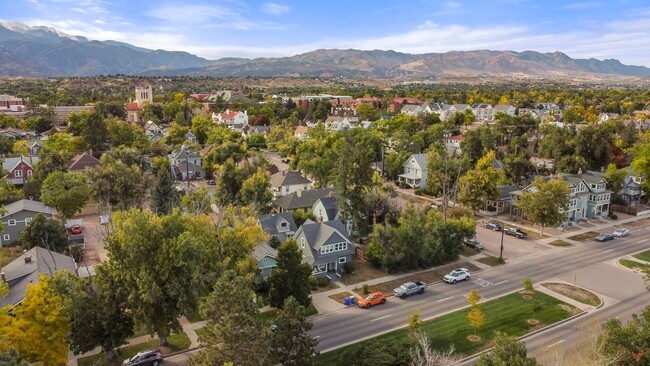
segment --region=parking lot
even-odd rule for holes
[[[549,247],[543,244],[538,244],[534,239],[518,239],[512,236],[507,235],[503,235],[503,257],[507,259],[511,259],[538,252],[549,249]],[[495,256],[499,256],[502,233],[501,231],[495,231],[484,228],[480,222],[477,222],[476,235],[477,239],[485,246],[485,253]]]

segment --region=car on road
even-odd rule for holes
[[[603,242],[608,241],[614,239],[614,235],[610,233],[602,233],[593,239],[596,241],[601,242]]]
[[[489,230],[497,231],[501,231],[503,229],[501,225],[497,223],[487,223],[483,225],[483,227]]]
[[[484,245],[474,238],[464,239],[463,242],[464,244],[469,247],[472,248],[479,250],[484,250]]]
[[[386,301],[386,296],[384,293],[380,292],[373,292],[368,295],[364,298],[359,299],[357,303],[359,307],[364,308],[368,308],[372,306],[380,304],[384,304]]]
[[[143,351],[138,353],[134,356],[129,359],[125,360],[122,364],[124,366],[156,366],[160,365],[163,361],[164,355],[160,350],[156,349],[157,350],[151,350]]]
[[[398,287],[393,290],[393,294],[397,297],[404,298],[411,295],[418,294],[423,294],[427,286],[424,282],[419,281],[417,282],[407,282]]]
[[[523,239],[527,237],[527,233],[523,232],[521,229],[517,228],[508,228],[503,230],[505,235],[509,235],[517,237],[519,239]]]
[[[80,234],[82,233],[82,229],[80,225],[74,225],[70,227],[70,233],[73,234]]]
[[[448,283],[454,284],[457,282],[464,280],[469,280],[471,275],[469,269],[465,268],[459,268],[453,270],[449,273],[443,277],[443,281],[447,282]]]
[[[620,228],[613,232],[613,236],[616,237],[625,237],[629,235],[629,230],[630,229]]]

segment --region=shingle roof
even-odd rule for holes
[[[29,211],[50,215],[54,215],[56,212],[56,208],[48,206],[39,201],[35,201],[26,199],[22,199],[20,200],[5,206],[5,213],[1,218],[11,215],[24,210]]]
[[[289,224],[289,231],[294,232],[297,230],[297,226],[291,212],[285,212],[281,213],[274,213],[263,215],[258,218],[258,221],[263,230],[271,236],[279,234],[278,227],[280,221],[283,220],[287,221]]]
[[[77,155],[72,158],[68,163],[68,171],[72,172],[85,170],[86,167],[94,167],[98,165],[100,161],[87,152],[82,153]]]
[[[405,165],[411,161],[414,158],[416,162],[420,167],[423,170],[427,169],[427,154],[412,154],[408,159],[403,165]]]
[[[508,186],[500,186],[496,187],[498,188],[500,192],[500,196],[499,200],[509,199],[511,195],[511,193],[520,190],[520,188],[516,185],[510,185]]]
[[[336,197],[331,197],[327,196],[329,197],[324,197],[319,199],[315,204],[319,201],[320,201],[323,206],[325,210],[327,220],[333,220],[336,216],[338,210]]]
[[[335,188],[321,188],[319,189],[315,189],[302,191],[299,196],[297,192],[292,193],[281,197],[273,201],[273,205],[281,208],[284,210],[293,210],[301,208],[311,208],[317,200],[335,193]]]
[[[27,292],[27,286],[30,284],[37,284],[39,274],[44,273],[53,276],[55,271],[67,269],[76,274],[76,265],[73,258],[39,247],[34,247],[1,269],[4,274],[10,289],[8,296],[4,297],[0,297],[0,307],[7,305],[14,305],[23,300]],[[29,262],[24,261],[27,258],[32,258]]]
[[[272,175],[270,179],[271,185],[274,187],[280,187],[290,185],[308,184],[313,183],[306,178],[298,171],[289,170],[287,171],[283,171]]]
[[[258,261],[262,259],[266,256],[270,256],[276,259],[278,251],[267,244],[265,243],[255,247],[251,255]]]
[[[340,242],[343,240],[348,241],[346,229],[340,220],[335,220],[319,223],[314,222],[308,219],[301,227],[307,242],[313,250],[319,250],[322,245]]]

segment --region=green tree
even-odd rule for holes
[[[243,175],[240,168],[235,164],[232,158],[230,158],[225,161],[223,165],[219,166],[216,172],[216,184],[215,195],[221,202],[228,203],[234,202],[238,196],[242,186],[243,179]]]
[[[134,207],[139,207],[143,200],[148,189],[148,178],[143,172],[139,165],[127,155],[121,157],[108,153],[101,156],[99,165],[87,171],[88,178],[91,183],[91,187],[92,195],[96,201],[103,205],[109,204],[116,210]]]
[[[191,365],[202,366],[217,365],[229,361],[236,365],[251,366],[267,364],[268,352],[267,344],[268,336],[268,329],[262,326],[256,316],[258,312],[257,306],[254,301],[255,295],[250,284],[245,278],[236,275],[235,271],[227,271],[217,281],[212,292],[205,298],[200,307],[201,315],[208,321],[198,340],[206,347],[190,359]]]
[[[367,103],[363,103],[358,105],[356,109],[357,114],[362,121],[376,121],[382,116],[379,110],[375,108],[372,104]]]
[[[20,358],[17,351],[12,348],[5,351],[0,351],[0,365],[7,366],[28,366],[30,364]]]
[[[277,262],[269,278],[270,288],[270,302],[271,306],[278,308],[282,307],[286,299],[292,296],[301,306],[308,306],[311,301],[309,295],[311,291],[309,280],[312,273],[312,269],[310,265],[302,261],[302,252],[293,238],[282,244],[278,249]]]
[[[509,336],[503,333],[497,332],[495,340],[495,346],[491,352],[481,355],[476,364],[478,366],[534,366],[538,365],[537,361],[533,358],[528,357],[526,347],[524,343],[511,336]]]
[[[637,174],[647,177],[650,177],[650,131],[645,131],[639,142],[632,148],[633,156],[631,166]],[[650,192],[650,179],[645,179],[642,184],[644,193],[647,197],[648,192]]]
[[[469,165],[468,160],[460,157],[456,154],[452,152],[448,152],[444,147],[438,147],[429,152],[427,156],[427,166],[429,176],[427,180],[427,189],[436,195],[441,196],[443,205],[442,210],[445,221],[447,219],[450,201],[455,201],[458,193],[461,178],[468,169]]]
[[[181,207],[184,212],[189,213],[193,215],[208,214],[212,212],[212,201],[209,192],[203,187],[180,197],[180,201]]]
[[[289,297],[285,301],[281,311],[275,321],[276,329],[270,334],[270,350],[271,364],[277,365],[294,366],[309,366],[313,364],[313,357],[318,355],[317,347],[318,341],[307,332],[311,329],[312,324],[306,320],[305,312],[305,308],[296,301],[293,297]]]
[[[108,144],[109,136],[107,125],[103,117],[97,113],[91,113],[87,111],[83,111],[78,114],[72,113],[69,117],[69,123],[67,132],[77,136],[82,137],[84,144],[85,150],[91,150],[98,153],[106,150]]]
[[[51,218],[46,218],[43,214],[39,213],[34,216],[32,221],[22,232],[20,236],[20,241],[23,249],[28,250],[36,246],[42,247],[58,253],[63,253],[68,247],[70,243],[64,225],[60,222]]]
[[[200,145],[204,145],[207,141],[208,138],[212,132],[215,128],[215,125],[211,119],[198,116],[194,116],[192,119],[192,126],[191,128],[193,133],[196,137],[197,141]]]
[[[503,173],[495,169],[496,155],[494,151],[490,151],[477,162],[475,169],[469,171],[461,178],[460,185],[459,201],[469,207],[475,212],[481,209],[486,209],[488,200],[498,200],[500,193],[498,185],[503,179]]]
[[[569,206],[569,187],[566,185],[561,177],[557,179],[545,179],[542,177],[537,177],[533,183],[531,190],[522,194],[518,200],[517,207],[520,208],[525,216],[534,223],[541,226],[541,233],[543,234],[544,227],[551,226],[556,226],[567,220],[565,213]]]
[[[240,201],[245,204],[250,204],[261,209],[267,208],[273,198],[273,195],[271,191],[271,184],[268,176],[265,171],[259,168],[258,171],[243,181],[240,192]]]
[[[532,291],[533,289],[532,281],[531,281],[530,277],[524,277],[522,280],[522,284],[524,289],[527,290]]]
[[[610,163],[607,167],[606,173],[604,177],[607,183],[607,189],[612,190],[612,194],[611,203],[624,204],[625,202],[621,196],[621,192],[623,188],[624,181],[628,174],[625,170],[619,170],[614,163]]]
[[[64,220],[69,219],[84,206],[89,197],[89,188],[86,182],[84,175],[80,173],[65,173],[57,171],[50,174],[43,182],[41,189],[41,200],[46,204],[55,207]]]
[[[206,248],[203,240],[209,240],[209,236],[202,235],[204,221],[197,220],[195,224],[191,223],[192,217],[176,211],[169,215],[160,217],[147,210],[133,209],[127,211],[113,213],[113,232],[106,237],[106,246],[110,259],[110,274],[118,279],[128,294],[128,304],[133,316],[147,331],[158,335],[162,346],[167,346],[167,337],[172,333],[181,329],[178,319],[182,314],[187,314],[196,308],[201,285],[201,271],[199,264],[204,260],[215,259],[205,253]]]
[[[173,208],[179,205],[178,193],[174,185],[174,182],[169,167],[167,166],[158,170],[151,191],[151,207],[152,211],[160,215],[169,214]]]
[[[127,338],[133,335],[133,321],[127,308],[127,293],[117,277],[113,276],[107,268],[111,262],[96,267],[96,273],[91,282],[89,278],[79,277],[69,272],[58,273],[53,280],[55,290],[62,299],[72,328],[68,338],[71,350],[76,354],[86,353],[99,346],[106,355],[107,361],[116,361],[115,349],[126,343]]]
[[[107,126],[108,136],[110,144],[114,147],[123,146],[141,149],[147,146],[148,140],[142,129],[137,125],[118,120],[107,120]]]
[[[646,306],[640,315],[634,313],[630,320],[624,325],[619,318],[612,318],[606,321],[603,325],[604,333],[600,336],[599,341],[603,354],[611,358],[620,360],[615,364],[622,365],[646,365],[650,364],[650,352],[648,352],[648,346],[650,343],[650,306]]]

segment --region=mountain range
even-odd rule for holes
[[[570,77],[576,75],[650,76],[650,67],[624,65],[617,60],[573,59],[561,52],[543,53],[532,51],[517,52],[480,50],[476,51],[455,51],[443,53],[412,54],[379,50],[368,51],[356,50],[322,49],[289,57],[244,59],[232,58],[209,60],[184,52],[147,49],[116,41],[94,41],[83,37],[69,35],[56,29],[47,27],[30,27],[20,23],[0,21],[0,76],[48,77],[53,76],[88,76],[118,74],[156,76],[173,75],[231,77],[259,76],[263,77],[282,76],[324,76],[366,78],[498,75],[502,76],[515,75],[539,77]]]

